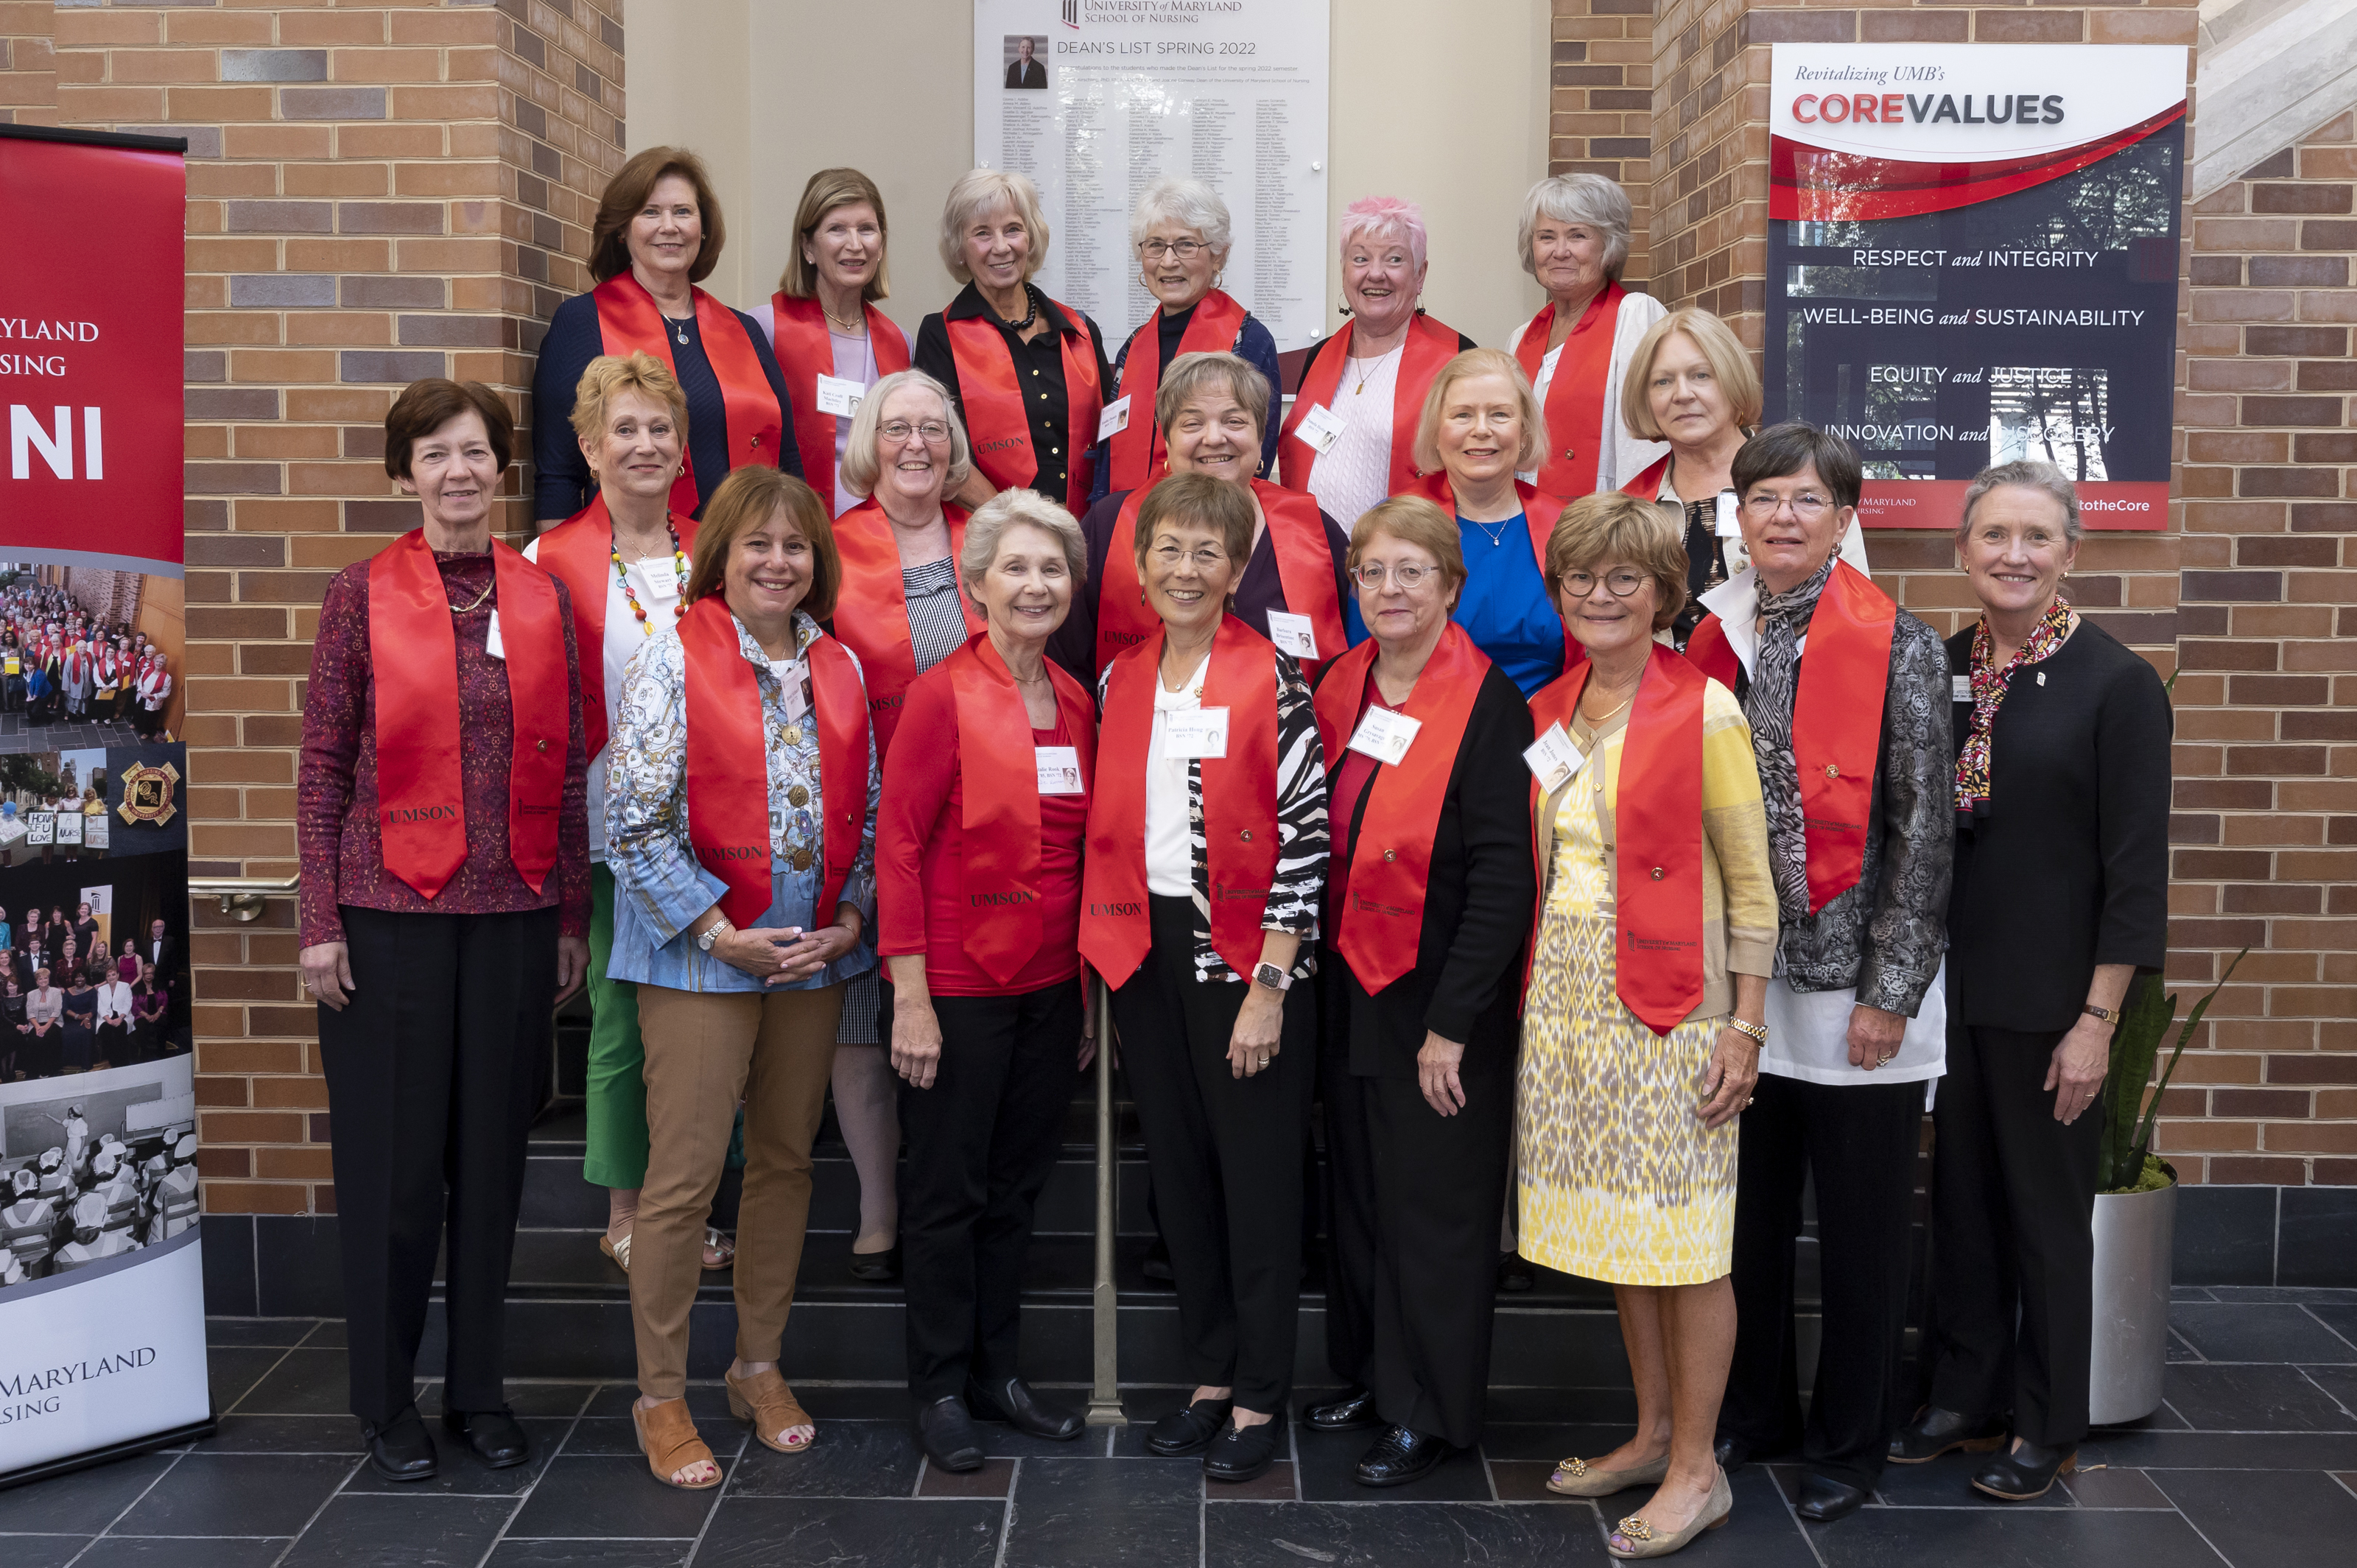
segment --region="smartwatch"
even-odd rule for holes
[[[1283,969],[1274,964],[1263,961],[1256,966],[1252,976],[1254,983],[1281,993],[1288,990],[1293,983],[1293,977]]]

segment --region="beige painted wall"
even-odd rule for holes
[[[968,0],[899,0],[845,7],[790,0],[630,0],[626,101],[631,150],[672,141],[696,147],[712,167],[730,222],[731,242],[708,286],[742,309],[767,300],[785,261],[795,204],[810,173],[840,162],[860,166],[879,183],[893,223],[891,315],[913,334],[920,316],[941,307],[955,287],[935,255],[934,231],[942,195],[972,161],[972,6]],[[1348,199],[1380,192],[1423,203],[1432,238],[1426,306],[1437,317],[1484,343],[1498,344],[1543,298],[1512,257],[1521,196],[1545,171],[1550,6],[1541,0],[1333,0],[1329,225]],[[1340,324],[1339,264],[1329,262],[1328,322]],[[1110,337],[1133,324],[1102,322]]]

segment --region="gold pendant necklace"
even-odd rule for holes
[[[450,607],[455,615],[470,613],[480,607],[490,596],[496,585],[496,571],[492,578],[474,600],[463,607],[452,602]]]

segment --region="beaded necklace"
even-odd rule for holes
[[[651,638],[652,632],[647,610],[640,605],[630,584],[626,566],[616,547],[609,543],[609,554],[629,607],[636,619]],[[666,529],[669,533],[679,586],[683,590],[689,573],[688,564],[681,548],[676,529],[667,515]],[[674,606],[674,624],[684,616],[684,600],[683,592],[680,602]]]

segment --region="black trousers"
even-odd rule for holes
[[[1078,980],[1017,995],[932,997],[943,1040],[935,1082],[922,1090],[900,1080],[899,1108],[905,1152],[899,1193],[909,1387],[920,1404],[960,1394],[969,1375],[985,1383],[1017,1376],[1021,1280],[1038,1198],[1057,1158],[1065,1116],[1075,1089],[1082,1015]],[[879,1027],[889,1041],[894,987],[882,985]]]
[[[1762,1074],[1742,1119],[1733,1248],[1733,1282],[1738,1315],[1737,1344],[1717,1429],[1761,1457],[1799,1448],[1805,1466],[1827,1477],[1870,1488],[1880,1474],[1896,1411],[1907,1300],[1914,1162],[1920,1141],[1924,1088],[1921,1082],[1825,1085]],[[1810,1410],[1804,1427],[1799,1405],[1793,1305],[1794,1244],[1801,1228],[1803,1179],[1814,1176],[1822,1276],[1822,1339]]]
[[[1491,1051],[1460,1077],[1467,1102],[1454,1116],[1442,1117],[1426,1101],[1414,1079],[1351,1075],[1346,1030],[1328,1027],[1319,1066],[1333,1186],[1333,1260],[1327,1288],[1329,1364],[1343,1380],[1372,1390],[1382,1419],[1465,1448],[1479,1441],[1484,1419],[1495,1290],[1498,1224],[1507,1182],[1513,1106],[1512,1055]]]
[[[352,1412],[380,1428],[410,1404],[438,1246],[447,1231],[446,1407],[467,1412],[503,1408],[504,1308],[530,1126],[540,1099],[540,1066],[552,1026],[559,918],[556,909],[488,915],[396,913],[348,907],[341,908],[356,992],[341,1011],[319,1007],[319,1036],[334,1130],[332,1149],[346,1311]]]
[[[1316,1074],[1315,999],[1306,981],[1286,993],[1278,1050],[1269,1067],[1246,1079],[1234,1078],[1226,1053],[1249,985],[1194,978],[1192,899],[1155,896],[1149,899],[1153,945],[1139,971],[1112,995],[1124,1065],[1137,1109],[1160,1228],[1171,1253],[1188,1376],[1200,1386],[1232,1385],[1237,1405],[1264,1413],[1282,1409],[1291,1391],[1299,1303],[1303,1135]]]
[[[2066,1126],[2053,1119],[2055,1092],[2042,1087],[2051,1056],[2065,1030],[2030,1034],[1950,1024],[1947,1067],[1934,1110],[1934,1259],[1938,1273],[1932,1314],[1936,1356],[1932,1402],[1942,1408],[1978,1416],[2011,1411],[2015,1433],[2039,1445],[2072,1447],[2088,1433],[2092,1322],[2092,1224],[2104,1116],[2097,1105]]]

